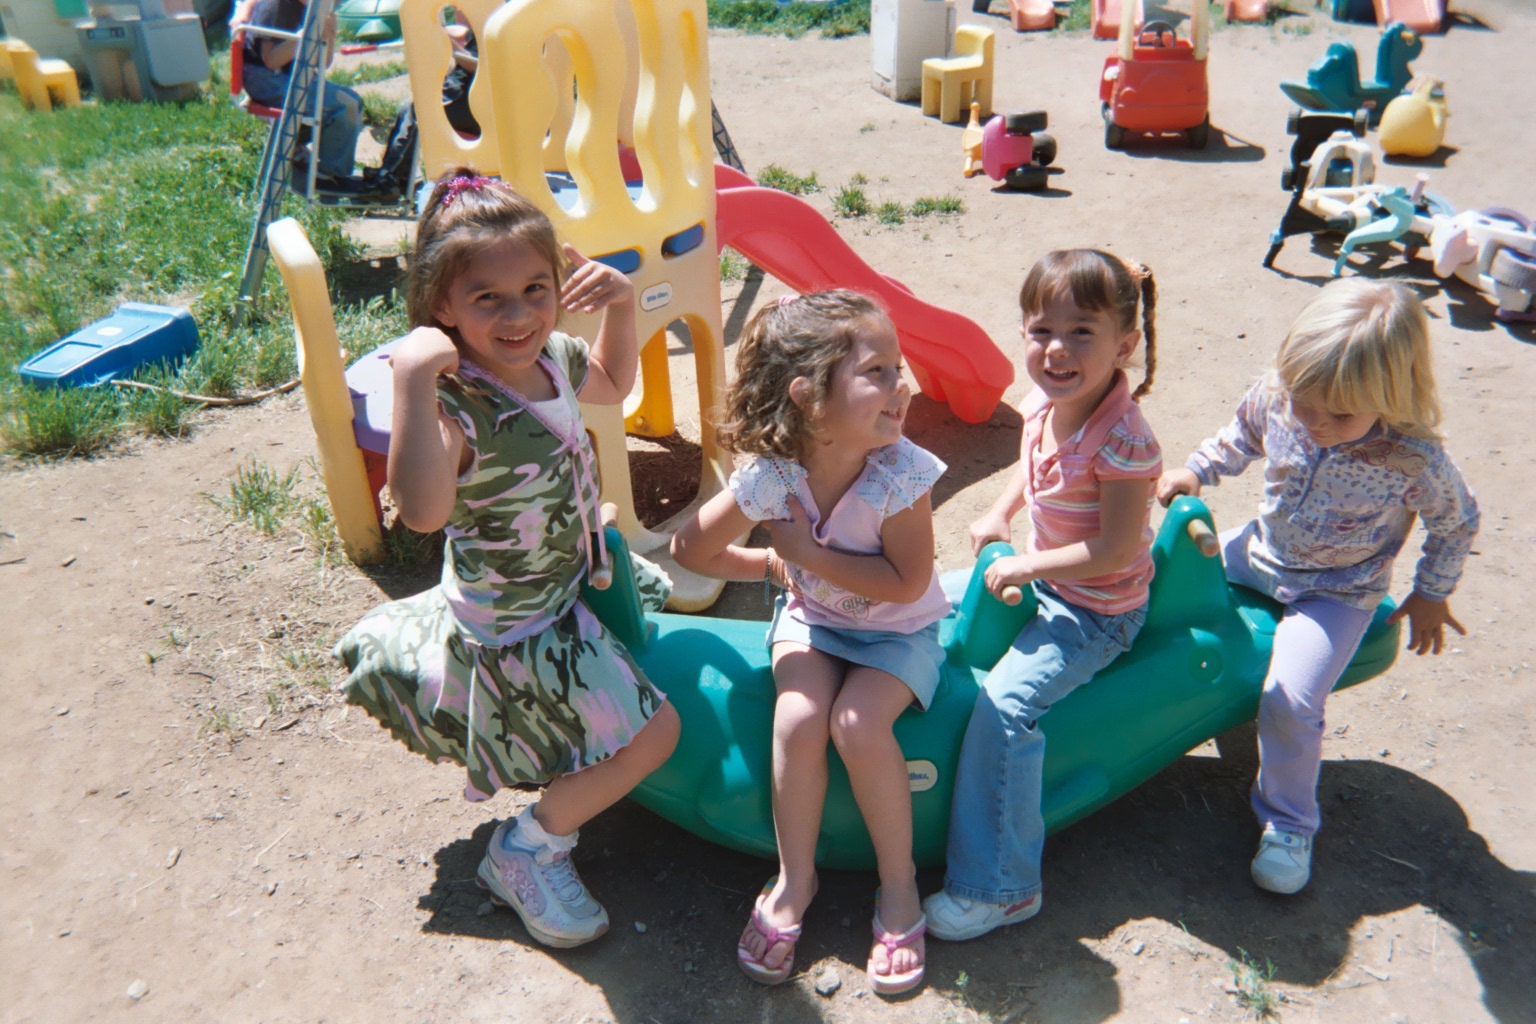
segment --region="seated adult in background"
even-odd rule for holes
[[[362,124],[362,100],[357,93],[346,87],[327,82],[318,146],[317,189],[333,192],[361,192],[364,183],[353,177],[356,147]],[[253,101],[276,108],[283,107],[298,47],[298,40],[273,38],[247,31],[245,38],[243,77],[245,91]],[[267,27],[296,32],[302,27],[307,0],[256,0],[253,5],[240,4],[235,21],[253,27]],[[334,12],[324,26],[327,67],[334,53],[336,23]],[[248,9],[248,17],[240,17]]]

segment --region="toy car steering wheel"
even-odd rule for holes
[[[1164,32],[1172,39],[1177,37],[1174,28],[1170,23],[1160,20],[1145,22],[1137,38],[1137,45],[1167,48],[1172,44],[1164,42]],[[1153,38],[1149,44],[1145,39],[1150,34]]]

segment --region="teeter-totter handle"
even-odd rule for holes
[[[1194,519],[1187,524],[1187,533],[1202,555],[1206,557],[1217,557],[1220,552],[1220,541],[1210,526],[1202,520]]]
[[[593,566],[589,576],[589,583],[595,589],[601,591],[607,590],[611,585],[613,580],[612,553],[607,559]],[[615,525],[617,521],[617,506],[612,503],[603,503],[599,509],[600,529]]]
[[[1003,588],[1001,595],[1001,599],[1003,603],[1009,606],[1017,606],[1022,600],[1023,596],[1021,588],[1015,585],[1010,585]]]

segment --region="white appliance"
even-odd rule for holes
[[[923,59],[950,56],[956,19],[953,0],[872,0],[870,33],[873,61],[872,85],[876,90],[900,102],[918,101],[921,93],[921,67]]]

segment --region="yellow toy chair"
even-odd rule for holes
[[[698,611],[713,603],[724,584],[682,570],[665,554],[670,537],[703,501],[724,487],[733,462],[714,440],[725,380],[715,220],[715,199],[705,0],[523,0],[503,6],[487,20],[480,48],[482,85],[489,90],[501,176],[548,214],[560,237],[589,256],[627,260],[636,295],[642,388],[624,407],[584,407],[583,414],[596,442],[604,499],[618,506],[618,525],[633,549],[662,564],[674,579],[671,608]],[[685,324],[697,367],[702,463],[698,496],[692,504],[653,530],[641,526],[635,513],[624,430],[661,437],[675,430],[666,350],[669,324]],[[545,177],[548,148],[555,140],[578,193],[568,209],[556,197]],[[621,170],[618,144],[630,125],[643,181],[632,198]],[[556,40],[570,59],[571,79],[552,78],[546,69]],[[575,316],[564,327],[572,333],[593,338],[598,318]],[[568,122],[562,114],[574,80],[574,113]],[[625,112],[629,84],[636,86],[633,116]],[[633,20],[633,43],[626,39],[625,23]]]
[[[294,317],[298,367],[319,450],[321,470],[337,530],[347,556],[358,565],[379,560],[383,551],[376,487],[371,484],[362,453],[353,434],[353,411],[324,271],[301,226],[292,218],[284,218],[267,227],[268,246],[287,289]]]
[[[51,113],[55,102],[67,107],[82,105],[77,77],[73,68],[63,59],[41,58],[31,46],[20,40],[8,39],[3,42],[12,72],[23,100],[27,106]]]
[[[984,122],[991,116],[993,84],[995,33],[990,29],[966,24],[956,30],[954,42],[955,56],[948,58],[929,58],[922,62],[921,105],[924,116],[938,116],[943,123],[957,123],[973,102],[979,105],[980,119]]]

